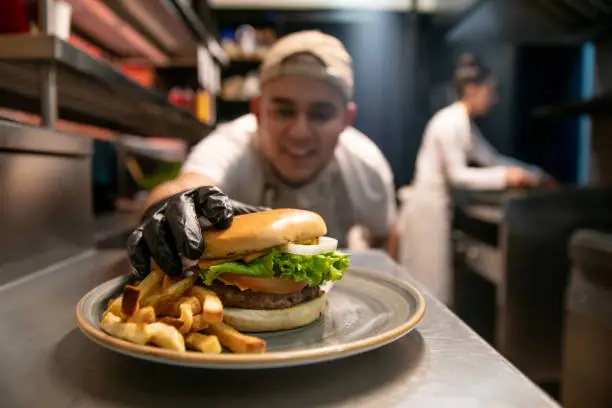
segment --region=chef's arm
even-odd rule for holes
[[[494,166],[517,167],[523,168],[533,174],[535,177],[539,177],[543,175],[543,171],[536,166],[530,165],[512,157],[502,155],[485,139],[479,134],[474,135],[474,145],[472,151],[471,159],[477,163],[484,166]]]
[[[168,197],[183,191],[203,186],[212,185],[217,185],[217,183],[211,178],[205,175],[197,173],[190,172],[188,173],[184,173],[180,175],[175,179],[171,181],[165,182],[157,186],[152,190],[147,199],[143,210],[155,203]]]
[[[468,167],[468,156],[458,137],[452,138],[438,139],[437,147],[442,158],[445,173],[448,181],[453,187],[471,190],[500,190],[506,188],[506,168],[503,166],[496,166],[483,162],[482,164],[489,167],[479,168]],[[490,157],[482,156],[480,159],[488,160]]]
[[[371,240],[370,247],[373,248],[385,250],[394,260],[397,256],[398,238],[398,232],[397,227],[394,226],[387,237],[375,238]]]
[[[398,232],[396,226],[392,227],[388,235],[384,236],[373,237],[370,230],[366,227],[360,225],[356,225],[349,231],[348,242],[348,247],[352,250],[379,249],[386,251],[391,257],[395,258],[397,254],[398,236]]]
[[[386,250],[391,256],[395,256],[398,237],[396,224],[397,216],[397,204],[393,174],[389,165],[385,162],[379,167],[379,172],[370,181],[370,191],[374,194],[367,199],[356,203],[356,223],[348,233],[348,243],[350,249],[360,250],[370,248]]]

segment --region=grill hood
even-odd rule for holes
[[[598,36],[610,30],[612,23],[612,0],[482,0],[467,11],[463,19],[448,32],[447,39],[454,42],[492,40],[516,43],[570,43],[581,42]]]

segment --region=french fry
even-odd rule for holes
[[[116,298],[109,301],[100,324],[101,329],[112,336],[137,344],[149,344],[165,349],[183,352],[188,348],[204,353],[220,354],[223,346],[235,353],[265,353],[267,345],[265,340],[243,334],[223,322],[223,305],[218,295],[210,289],[195,285],[197,275],[186,278],[172,278],[165,275],[161,270],[155,268],[141,282],[125,286],[122,294]]]
[[[158,322],[172,326],[178,329],[180,329],[183,325],[183,321],[176,317],[167,316],[159,319]]]
[[[217,336],[222,345],[226,347],[235,353],[261,353],[265,352],[266,346],[266,341],[262,339],[242,334],[232,327],[222,322],[213,324],[208,328],[209,332]]]
[[[205,303],[205,299],[207,295],[217,296],[215,292],[209,289],[199,286],[195,285],[197,286],[193,286],[188,292],[187,295],[196,297],[199,300],[202,305]]]
[[[181,333],[188,333],[191,329],[193,322],[193,315],[201,312],[201,306],[197,298],[193,297],[182,297],[176,302],[164,309],[160,311],[162,315],[168,315],[166,320],[164,322],[178,328]],[[182,323],[177,325],[176,320],[180,321]],[[177,317],[178,315],[178,319],[174,319]]]
[[[209,325],[204,318],[203,314],[198,314],[193,316],[193,322],[191,328],[191,332],[198,332],[203,330],[209,327]]]
[[[210,323],[217,323],[222,321],[223,317],[223,306],[219,298],[214,291],[198,286],[194,286],[190,289],[189,294],[198,298],[202,306],[204,320]]]
[[[141,295],[141,289],[137,287],[130,285],[125,285],[123,292],[123,298],[121,306],[123,314],[128,317],[134,315],[138,311],[139,307],[139,302]]]
[[[194,296],[183,296],[177,301],[171,304],[167,308],[160,310],[160,314],[165,315],[176,317],[180,317],[181,313],[181,305],[185,304],[189,305],[194,315],[202,312],[202,307],[198,299]]]
[[[156,311],[163,310],[179,299],[186,292],[194,285],[198,275],[194,275],[194,276],[182,279],[176,283],[168,287],[158,294],[153,295],[145,299],[142,303],[143,306],[153,306]]]
[[[162,290],[164,290],[166,289],[170,286],[178,282],[181,278],[179,277],[171,277],[167,275],[164,275],[161,286]]]
[[[109,312],[104,316],[100,325],[101,329],[112,336],[137,344],[144,345],[149,341],[149,334],[147,330],[147,325],[135,323],[123,323],[121,317]]]
[[[146,330],[149,336],[149,341],[153,344],[163,348],[178,351],[185,351],[185,343],[183,335],[175,327],[157,322],[146,325]]]
[[[103,316],[110,313],[120,318],[123,314],[122,309],[122,304],[123,294],[118,297],[110,300],[107,308],[103,314]]]
[[[205,335],[198,333],[190,333],[185,336],[185,341],[187,346],[192,349],[205,353],[212,353],[217,354],[221,353],[222,349],[221,345],[218,338],[213,335]]]
[[[130,323],[151,323],[155,322],[156,318],[155,312],[153,307],[148,306],[140,309],[130,317],[126,320]]]
[[[179,319],[184,323],[179,330],[182,333],[188,333],[191,329],[193,322],[193,314],[191,306],[188,302],[180,304],[180,309],[181,313]]]
[[[141,301],[149,296],[154,293],[161,283],[163,278],[165,275],[161,270],[157,269],[153,269],[137,286],[141,291]]]

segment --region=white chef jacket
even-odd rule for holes
[[[415,178],[411,187],[408,199],[402,210],[400,218],[400,237],[399,254],[400,262],[439,299],[448,304],[452,304],[452,268],[450,187],[475,190],[500,190],[506,188],[506,166],[520,166],[534,173],[536,177],[541,174],[540,170],[510,158],[502,156],[486,141],[467,113],[465,106],[459,101],[436,113],[427,125],[417,158]],[[470,161],[486,167],[476,168],[467,166]]]
[[[419,153],[417,158],[415,178],[413,183],[415,188],[442,188],[446,191],[448,187],[475,190],[500,190],[506,187],[505,182],[506,167],[511,166],[523,167],[537,175],[541,173],[539,169],[511,158],[500,155],[484,138],[475,123],[469,117],[463,103],[457,102],[436,113],[427,125]],[[467,167],[470,161],[486,167],[482,168]]]
[[[387,237],[396,220],[396,206],[393,176],[390,166],[380,150],[369,138],[350,126],[342,132],[331,163],[313,182],[298,188],[289,187],[276,178],[258,150],[258,125],[254,115],[248,114],[228,123],[218,126],[215,131],[196,145],[181,168],[183,173],[196,172],[212,178],[227,195],[234,199],[248,204],[268,206],[274,208],[300,208],[317,212],[325,219],[328,229],[328,235],[338,239],[340,245],[346,246],[348,231],[357,224],[368,229],[374,238]]]

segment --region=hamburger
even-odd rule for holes
[[[202,283],[218,294],[224,306],[224,321],[240,331],[255,332],[286,330],[306,325],[318,319],[326,306],[326,294],[320,288],[323,284],[341,279],[349,264],[349,256],[337,251],[337,241],[325,235],[328,230],[323,219],[314,212],[292,209],[279,209],[237,216],[227,230],[208,229],[203,231],[206,247],[199,264]]]

